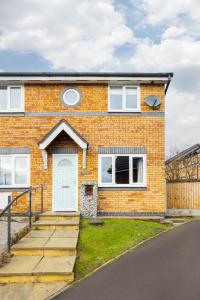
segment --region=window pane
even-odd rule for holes
[[[116,184],[129,184],[129,157],[127,156],[117,156],[115,160],[115,178]]]
[[[0,185],[11,185],[12,183],[12,157],[10,156],[1,156],[0,159]]]
[[[126,108],[133,109],[137,108],[137,88],[127,87],[126,90]]]
[[[133,182],[134,182],[138,183],[143,182],[143,158],[141,157],[137,158],[133,158]]]
[[[7,108],[7,88],[5,87],[0,87],[0,110],[6,110]]]
[[[101,182],[104,183],[112,183],[112,157],[102,157],[101,160]]]
[[[110,109],[113,110],[122,110],[123,106],[122,105],[122,97],[123,99],[122,92],[122,88],[120,87],[110,87]]]
[[[15,157],[15,184],[26,184],[28,180],[27,179],[27,172],[28,166],[27,157],[19,156],[21,157],[17,156],[19,157]]]
[[[21,108],[21,87],[11,87],[10,90],[10,108],[13,109]]]

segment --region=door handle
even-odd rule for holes
[[[63,188],[69,188],[71,186],[60,186]]]

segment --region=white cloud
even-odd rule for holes
[[[195,40],[195,38],[191,36],[186,28],[181,26],[169,26],[162,35],[160,42],[155,42],[149,39],[143,39],[139,40],[135,51],[131,60],[133,67],[138,71],[159,71],[163,72],[167,71],[171,71],[175,73],[175,77],[173,79],[166,98],[166,148],[168,154],[170,149],[176,147],[181,150],[196,143],[200,143],[200,123],[199,119],[200,107],[200,101],[199,97],[200,91],[200,84],[199,80],[200,72],[200,41]]]
[[[183,16],[183,14],[187,14],[191,19],[191,20],[199,22],[200,20],[200,1],[198,0],[147,0],[143,0],[143,8],[147,13],[148,14],[147,18],[148,22],[155,24],[160,22],[167,21],[174,19],[178,17]]]
[[[176,70],[178,67],[195,65],[194,66],[200,65],[200,41],[196,41],[192,38],[187,35],[179,35],[183,32],[182,28],[179,32],[177,27],[175,33],[175,27],[167,29],[163,35],[163,37],[159,43],[154,43],[153,41],[146,39],[139,41],[139,42],[131,62],[137,70],[165,71],[167,70],[169,71]]]
[[[188,115],[186,116],[182,116],[178,118],[177,122],[180,124],[187,125],[185,126],[192,124],[196,126],[197,124],[199,127],[199,116]]]
[[[163,40],[166,39],[174,38],[178,38],[186,34],[187,33],[187,29],[185,27],[181,27],[171,26],[172,27],[168,27],[164,33],[163,36]]]
[[[133,41],[133,33],[126,25],[122,14],[116,11],[112,0],[83,0],[85,1],[77,0],[70,1],[60,0],[45,0],[41,1],[37,0],[22,0],[16,1],[12,0],[8,1],[1,1],[0,20],[0,49],[3,50],[11,49],[17,51],[33,51],[49,61],[54,69],[63,69],[86,70],[96,68],[108,63],[114,63],[118,59],[113,55],[117,48]]]
[[[200,142],[200,120],[199,122],[200,103],[195,94],[184,92],[178,91],[173,88],[169,90],[167,97],[166,106],[166,126],[167,152],[169,152],[170,148],[174,148],[176,146],[180,150],[192,145]]]

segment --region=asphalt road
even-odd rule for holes
[[[137,249],[130,252],[122,257],[118,260],[108,265],[95,273],[91,276],[54,298],[54,300],[147,300],[200,300],[200,220],[194,220],[147,242]]]

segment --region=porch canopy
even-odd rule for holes
[[[61,132],[65,132],[73,141],[83,149],[83,168],[86,168],[86,160],[87,150],[89,145],[87,141],[65,120],[62,120],[57,124],[46,134],[42,140],[38,143],[39,149],[41,149],[43,161],[44,163],[44,169],[48,169],[48,159],[47,148],[58,136]]]

